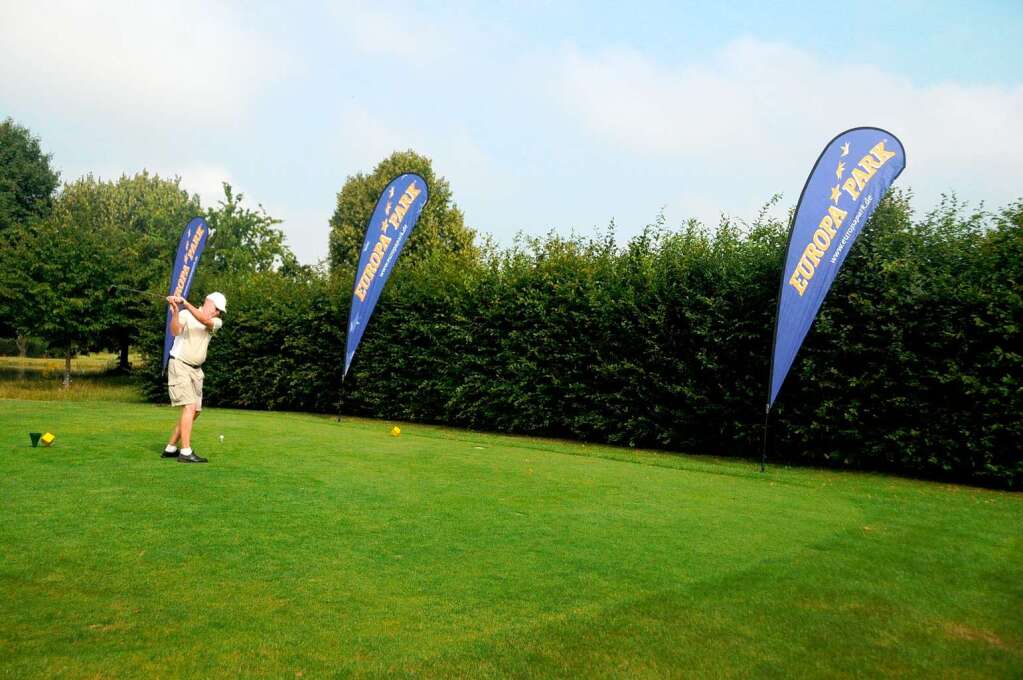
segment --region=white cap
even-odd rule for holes
[[[221,312],[226,312],[226,297],[222,293],[218,292],[213,292],[206,296],[206,300],[212,300],[216,308]]]

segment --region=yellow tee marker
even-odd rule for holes
[[[49,446],[53,443],[56,438],[51,432],[47,432],[39,439],[45,446]]]
[[[401,432],[400,428],[398,426],[394,426],[390,432],[392,436],[396,437],[400,436]]]

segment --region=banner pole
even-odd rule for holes
[[[769,403],[765,410],[765,417],[763,427],[762,454],[760,472],[765,473],[766,469],[769,423],[770,405]]]
[[[339,393],[339,398],[337,404],[337,411],[336,422],[341,422],[342,410],[343,396],[344,378],[343,376],[341,383]]]

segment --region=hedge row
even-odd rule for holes
[[[712,233],[693,223],[674,233],[656,225],[621,248],[612,239],[537,239],[469,261],[434,256],[399,264],[370,324],[345,385],[344,412],[509,432],[562,436],[616,444],[748,456],[759,453],[776,293],[786,234],[783,224],[768,220],[750,226],[725,223]],[[1023,334],[1023,201],[997,214],[967,213],[953,201],[915,221],[906,195],[893,194],[879,207],[838,278],[783,387],[772,415],[771,457],[774,461],[880,470],[1008,487],[1023,485]],[[338,398],[351,272],[297,280],[270,274],[214,283],[229,293],[231,313],[211,348],[206,390],[208,403],[247,408],[334,412]],[[144,383],[151,397],[165,399],[165,388],[151,368]],[[158,351],[158,327],[146,347]]]

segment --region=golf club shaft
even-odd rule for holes
[[[128,292],[135,293],[141,295],[147,296],[155,300],[165,301],[167,297],[160,294],[149,291],[145,291],[117,284],[110,287],[113,289],[119,289]]]

